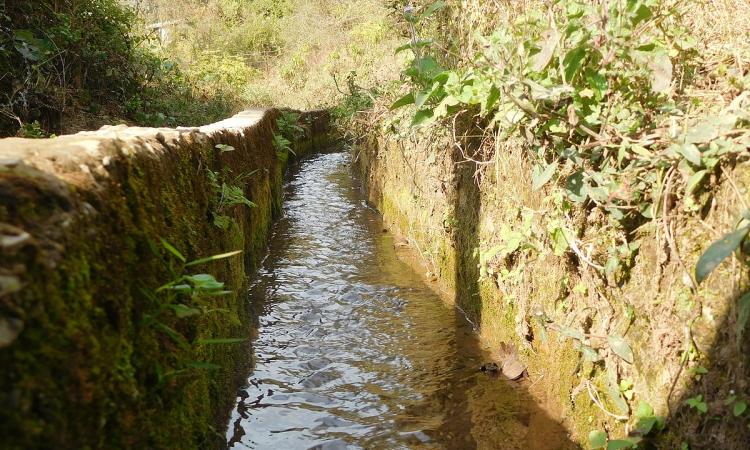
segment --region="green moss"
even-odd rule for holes
[[[278,161],[271,145],[270,126],[260,126],[250,142],[231,142],[247,154],[225,162],[214,159],[213,145],[186,141],[155,158],[148,151],[118,160],[111,172],[112,181],[95,189],[67,186],[71,194],[33,171],[0,174],[0,191],[14,196],[3,199],[2,220],[28,231],[36,238],[21,252],[0,256],[0,271],[22,266],[24,288],[0,305],[0,315],[21,318],[25,329],[11,346],[0,349],[0,404],[0,431],[7,449],[38,448],[51,441],[59,448],[103,449],[108,448],[220,448],[224,441],[214,430],[223,428],[238,379],[237,369],[246,365],[247,349],[239,346],[206,346],[191,352],[181,351],[169,338],[150,323],[158,304],[144,294],[171,279],[168,257],[160,252],[159,237],[168,240],[191,259],[240,248],[245,250],[245,258],[218,262],[201,268],[227,283],[235,293],[217,300],[217,306],[229,309],[229,313],[203,316],[195,320],[180,320],[167,314],[158,319],[191,337],[245,337],[251,324],[243,288],[248,268],[256,266],[264,254],[271,224],[280,207],[284,162]],[[219,164],[229,164],[238,171],[261,169],[245,186],[258,208],[237,210],[238,226],[226,233],[212,225],[209,210],[211,191],[204,174],[206,166],[218,169]],[[219,371],[187,370],[162,378],[171,371],[182,370],[190,359],[220,365]]]

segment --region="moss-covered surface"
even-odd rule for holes
[[[6,140],[0,144],[0,362],[0,433],[3,449],[57,448],[84,449],[137,448],[182,449],[222,447],[227,410],[249,357],[248,345],[192,345],[182,349],[163,329],[172,327],[192,343],[201,338],[249,337],[251,325],[244,288],[247,273],[260,262],[273,219],[280,211],[282,177],[286,161],[279,158],[272,146],[276,112],[270,111],[258,116],[256,124],[206,130],[183,130],[115,129],[46,141]],[[233,294],[212,299],[219,312],[181,319],[162,309],[154,289],[172,279],[170,271],[176,262],[159,244],[161,238],[170,242],[190,260],[242,248],[243,255],[194,268],[193,273],[206,272],[225,282]],[[212,208],[216,200],[205,170],[222,171],[225,167],[233,174],[254,172],[241,187],[258,208],[233,207],[235,225],[225,232],[212,224]],[[325,117],[316,117],[304,140],[320,141],[325,131]],[[296,147],[299,157],[315,147],[300,141]],[[214,147],[218,143],[232,145],[236,150],[222,153]],[[220,368],[195,368],[208,362]]]
[[[411,242],[444,289],[453,292],[456,302],[478,326],[483,341],[495,349],[501,341],[518,343],[529,369],[532,395],[541,407],[564,422],[574,440],[586,447],[588,431],[600,429],[617,439],[633,428],[637,419],[632,415],[640,401],[646,401],[667,419],[667,429],[652,442],[659,448],[679,448],[684,441],[694,448],[744,448],[750,439],[747,416],[734,417],[730,406],[723,404],[733,390],[741,399],[750,397],[750,344],[747,332],[740,341],[735,331],[737,297],[748,288],[747,268],[737,263],[725,263],[698,292],[690,292],[677,257],[650,223],[636,230],[642,243],[630,268],[604,283],[597,271],[570,252],[556,257],[546,230],[555,218],[546,192],[531,189],[530,166],[519,146],[508,145],[491,166],[479,167],[465,161],[448,138],[437,132],[407,142],[374,131],[354,152],[370,201],[383,213],[386,223]],[[713,208],[699,220],[676,214],[672,225],[680,258],[692,268],[703,250],[724,232],[730,230],[744,201],[725,182],[714,192]],[[606,221],[590,211],[576,210],[570,212],[580,225],[579,240],[596,248],[617,237],[609,232]],[[530,249],[514,253],[512,257],[482,262],[479,255],[504,242],[503,227],[527,233]],[[598,350],[603,360],[592,364],[584,358],[575,341],[559,330],[564,329],[587,333],[587,343]],[[633,365],[621,360],[607,346],[606,335],[622,335],[634,351]],[[735,167],[733,176],[747,203],[750,184],[750,167]],[[612,393],[612,381],[630,380],[634,383],[631,400],[618,401],[618,387]],[[708,400],[709,414],[701,414],[685,405],[685,400],[697,394]],[[607,413],[591,400],[596,396]],[[629,419],[619,421],[609,413]],[[528,226],[524,215],[533,218]]]

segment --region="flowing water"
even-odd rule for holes
[[[366,205],[356,178],[350,171],[348,154],[323,154],[303,162],[286,186],[284,216],[276,226],[269,254],[250,288],[249,299],[260,321],[254,341],[254,371],[238,395],[227,432],[229,449],[518,449],[567,448],[563,430],[531,404],[521,385],[482,373],[478,367],[492,357],[480,348],[473,328],[460,312],[440,299],[407,264],[398,258],[393,236],[384,232],[380,216]]]

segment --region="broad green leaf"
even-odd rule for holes
[[[699,185],[707,173],[708,171],[704,169],[699,171],[695,173],[690,177],[686,186],[686,194],[689,195],[693,193]]]
[[[242,250],[238,250],[230,252],[219,254],[204,258],[192,261],[187,263],[186,266],[187,267],[198,265],[218,260],[229,258],[236,255],[242,253]]]
[[[630,440],[610,440],[607,444],[607,450],[616,450],[629,449],[634,448],[636,443]]]
[[[637,408],[635,413],[636,417],[642,418],[646,417],[650,417],[654,415],[654,411],[652,406],[648,403],[644,401],[640,401]]]
[[[181,261],[186,263],[186,259],[177,249],[164,239],[163,238],[159,240],[161,240],[162,246]]]
[[[738,117],[732,114],[726,114],[719,116],[712,116],[702,121],[691,127],[689,131],[685,135],[685,144],[702,144],[707,143],[718,137],[722,133],[730,131],[735,127]]]
[[[555,30],[549,30],[543,35],[544,42],[540,51],[540,52],[535,55],[532,62],[532,70],[536,72],[541,72],[547,67],[554,55],[554,52],[558,44],[560,37],[559,33]]]
[[[742,243],[750,231],[750,224],[732,232],[727,234],[719,240],[713,243],[701,256],[696,266],[695,274],[697,283],[704,281],[709,275],[721,262],[732,254]]]
[[[422,20],[430,16],[436,12],[448,6],[445,1],[437,1],[427,7],[425,11],[419,16],[419,20]]]
[[[409,104],[413,104],[415,102],[415,98],[412,92],[395,101],[390,107],[390,110],[394,110]]]
[[[532,187],[535,191],[540,189],[553,177],[557,170],[559,163],[556,161],[551,164],[547,165],[544,169],[539,165],[535,166],[532,172]]]
[[[410,42],[398,47],[395,51],[396,55],[397,54],[406,50],[413,50],[416,48],[422,48],[428,46],[434,42],[432,39],[421,39],[414,42]]]
[[[588,48],[585,46],[580,46],[568,52],[563,60],[563,64],[566,82],[570,83],[578,72],[582,65],[583,61],[587,55]]]
[[[613,352],[625,361],[632,364],[633,362],[633,354],[632,350],[627,342],[621,337],[613,335],[607,337],[609,345]]]
[[[224,288],[224,283],[216,280],[212,275],[208,274],[197,274],[195,275],[189,275],[184,277],[185,280],[189,281],[194,284],[196,290],[220,290]]]
[[[562,256],[568,251],[569,247],[569,242],[565,233],[564,229],[557,227],[552,230],[550,236],[553,246],[553,253],[557,256]]]
[[[649,7],[641,1],[630,3],[635,7],[635,11],[631,10],[631,14],[633,15],[633,27],[637,26],[641,22],[650,19],[653,15],[653,13]]]
[[[247,340],[243,338],[214,338],[212,339],[199,339],[195,341],[196,344],[201,345],[215,345],[234,344],[241,343]]]
[[[184,318],[201,314],[201,312],[199,309],[193,308],[183,304],[168,305],[174,311],[175,315],[179,318]]]
[[[648,67],[651,72],[651,87],[653,92],[658,93],[664,93],[670,91],[673,73],[673,66],[670,58],[666,51],[659,51],[653,53],[648,60]]]
[[[738,314],[736,328],[736,332],[739,338],[743,335],[746,326],[750,315],[750,291],[748,291],[739,299],[738,304]]]
[[[736,402],[733,409],[733,416],[738,417],[744,413],[747,409],[747,403],[743,400],[739,400],[741,401]]]
[[[607,441],[607,433],[603,431],[599,430],[594,430],[589,433],[588,440],[589,438],[589,444],[591,449],[600,449],[605,448]]]
[[[585,336],[579,331],[570,327],[560,326],[559,329],[560,333],[567,337],[581,341],[585,340]]]
[[[649,434],[652,430],[655,425],[656,425],[657,421],[656,417],[651,416],[649,417],[640,417],[636,425],[636,430],[645,435]]]
[[[492,110],[499,99],[502,92],[494,85],[492,85],[489,92],[488,96],[483,96],[481,106],[481,113],[483,116],[487,114]]]
[[[422,108],[425,103],[427,102],[434,92],[434,91],[435,90],[431,89],[427,91],[420,91],[415,97],[414,103],[417,108]]]
[[[702,166],[701,153],[695,144],[685,144],[678,146],[677,151],[682,155],[692,164],[696,166]]]
[[[438,75],[443,71],[436,59],[430,56],[420,58],[416,63],[415,61],[415,67],[420,75],[425,78],[431,79]]]
[[[434,122],[434,115],[433,110],[429,109],[423,109],[425,110],[420,110],[416,112],[413,118],[411,125],[412,127],[423,126],[427,126]]]
[[[585,201],[588,196],[586,183],[584,181],[583,173],[579,171],[575,173],[568,177],[567,182],[566,188],[568,196],[572,201],[579,203]]]
[[[596,350],[589,346],[585,345],[581,345],[581,351],[585,361],[595,362],[600,361],[603,359]]]

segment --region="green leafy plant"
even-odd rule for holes
[[[172,351],[171,369],[166,370],[161,364],[156,367],[157,377],[157,387],[161,387],[169,380],[176,376],[196,369],[212,370],[220,367],[203,361],[196,360],[195,351],[201,346],[239,343],[245,340],[237,338],[199,338],[191,341],[180,328],[183,321],[193,317],[217,313],[226,313],[227,310],[216,306],[214,299],[228,295],[232,292],[227,290],[224,283],[219,281],[212,275],[205,273],[189,273],[192,268],[239,255],[242,251],[234,251],[190,261],[176,248],[163,238],[160,243],[172,258],[168,266],[173,279],[152,291],[143,290],[144,295],[151,301],[152,308],[149,313],[144,315],[143,324],[167,336],[175,345]]]
[[[227,169],[220,173],[207,169],[207,176],[214,195],[213,214],[213,221],[214,225],[221,229],[226,230],[236,222],[229,214],[235,206],[246,206],[250,209],[258,206],[247,198],[242,187],[248,178],[258,171],[257,170],[231,178]]]
[[[733,254],[736,250],[741,249],[742,244],[746,239],[750,231],[750,213],[746,212],[738,224],[735,230],[725,235],[719,240],[713,243],[701,256],[696,266],[695,272],[696,282],[701,283],[718,267],[721,262]]]
[[[697,395],[697,396],[689,398],[685,401],[686,404],[697,411],[702,414],[706,414],[708,411],[708,405],[704,400],[702,395]]]
[[[732,413],[734,417],[738,417],[744,415],[748,408],[748,403],[746,398],[738,396],[734,391],[730,391],[730,394],[724,402],[724,405],[732,407]]]

